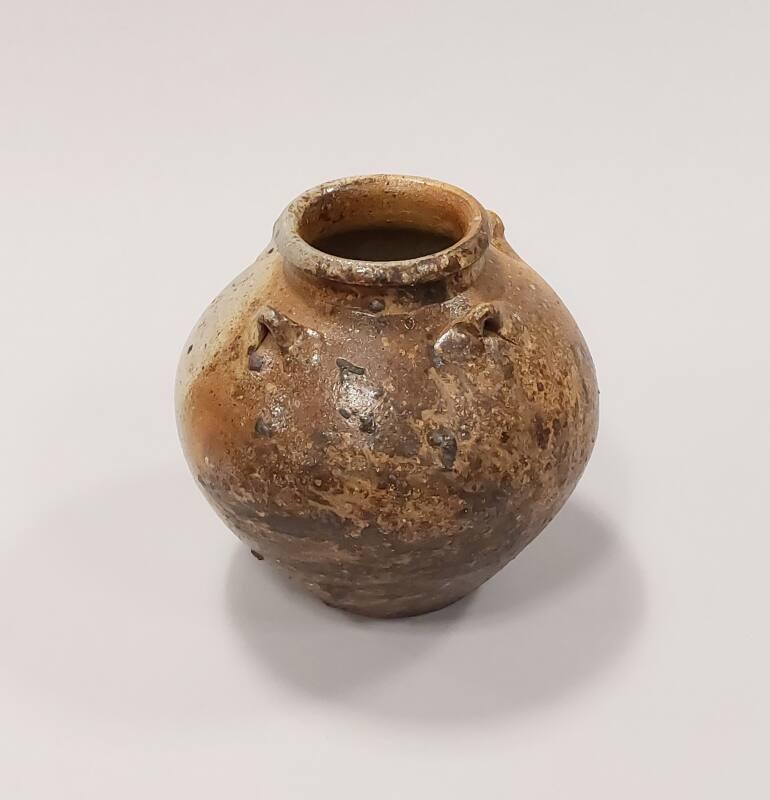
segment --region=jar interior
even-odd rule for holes
[[[413,183],[404,185],[373,181],[345,184],[323,193],[306,206],[298,224],[299,236],[314,248],[335,257],[375,262],[400,261],[418,258],[443,251],[460,241],[467,233],[471,211],[467,201],[450,192],[438,190],[435,186]]]
[[[454,237],[434,231],[415,228],[401,227],[373,226],[351,230],[334,232],[321,236],[309,243],[315,248],[330,255],[349,259],[371,261],[396,261],[416,258],[439,252],[451,246],[458,240]]]

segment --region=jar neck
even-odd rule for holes
[[[459,287],[470,283],[481,268],[489,240],[489,222],[485,210],[474,198],[454,186],[423,178],[395,175],[372,175],[342,179],[321,185],[301,195],[284,210],[274,227],[274,237],[278,251],[288,263],[309,278],[321,281],[326,285],[337,283],[373,290],[395,287],[427,290],[431,283]]]

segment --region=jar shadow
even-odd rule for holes
[[[331,609],[301,592],[240,547],[231,559],[226,585],[226,601],[233,624],[253,658],[272,669],[281,682],[322,702],[347,705],[359,711],[429,723],[440,723],[515,712],[550,703],[590,683],[621,656],[632,641],[643,619],[644,593],[640,570],[618,530],[575,497],[548,527],[512,564],[467,598],[432,614],[398,620],[372,620]]]
[[[0,676],[24,702],[37,703],[48,714],[88,713],[107,724],[177,724],[180,719],[195,724],[250,715],[264,700],[267,677],[307,702],[426,724],[459,723],[474,716],[494,717],[544,705],[587,686],[622,657],[638,632],[643,617],[644,593],[639,569],[619,530],[575,497],[554,521],[513,563],[468,598],[433,614],[401,620],[376,621],[339,612],[286,584],[267,563],[257,561],[243,545],[225,546],[227,536],[182,468],[160,473],[94,484],[70,496],[64,494],[30,513],[29,523],[0,557],[0,624],[4,645]],[[226,573],[224,604],[217,575]],[[212,674],[226,676],[212,693]]]

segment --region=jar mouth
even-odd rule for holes
[[[483,208],[472,196],[449,184],[421,177],[382,174],[350,177],[322,184],[302,194],[285,209],[275,224],[274,237],[277,249],[288,262],[313,276],[350,284],[382,286],[404,286],[431,282],[454,274],[470,267],[483,256],[489,241],[487,216]]]

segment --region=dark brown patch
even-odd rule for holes
[[[264,421],[262,417],[260,417],[255,421],[254,431],[256,435],[261,436],[268,437],[272,436],[273,432],[272,426],[268,423]]]
[[[265,358],[257,350],[256,346],[253,345],[248,348],[248,369],[253,372],[260,372],[265,364]]]
[[[349,373],[357,375],[365,375],[365,368],[358,366],[343,358],[336,358],[336,364],[342,374]]]
[[[532,424],[532,429],[539,448],[544,449],[547,447],[550,439],[551,429],[544,422],[541,416],[538,413],[534,418]]]
[[[369,433],[373,432],[375,429],[375,421],[373,415],[370,413],[364,413],[359,418],[359,428],[362,432]]]
[[[440,460],[444,469],[449,471],[453,467],[457,453],[457,443],[455,437],[446,431],[440,430],[433,430],[428,437],[429,444],[433,447],[438,448]]]

